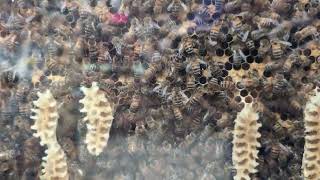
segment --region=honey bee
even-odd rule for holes
[[[222,80],[220,87],[221,85],[221,89],[227,91],[231,91],[235,89],[235,83],[232,81],[228,80],[224,80],[223,82]]]
[[[253,40],[257,40],[263,37],[268,35],[268,30],[266,29],[257,29],[259,30],[255,30],[251,32],[251,37]]]
[[[186,131],[185,127],[183,125],[182,121],[177,120],[179,121],[174,121],[175,128],[174,131],[178,136],[184,136]]]
[[[98,58],[98,50],[96,46],[89,46],[88,51],[88,55],[91,63],[93,63],[97,62]]]
[[[236,52],[238,51],[234,50],[233,51],[233,62],[234,66],[240,67],[241,66],[241,62],[242,58],[240,54]]]
[[[297,51],[293,51],[285,61],[283,65],[283,69],[285,72],[289,72],[295,63],[297,63],[301,61],[300,55],[299,55]]]
[[[284,52],[283,51],[282,47],[280,43],[276,41],[271,41],[271,52],[274,59],[280,59],[283,55]]]
[[[181,109],[178,107],[173,106],[173,108],[172,106],[174,116],[176,120],[181,121],[183,120],[183,115]]]
[[[30,88],[28,84],[26,83],[20,83],[18,86],[16,93],[16,97],[19,102],[25,102],[27,100],[27,96],[29,92]]]
[[[162,57],[160,53],[161,52],[157,52],[157,51],[153,53],[151,58],[151,62],[156,62],[160,61]]]
[[[171,57],[172,62],[173,60],[174,68],[178,70],[183,70],[185,68],[185,64],[183,63],[181,58],[177,55],[175,55]]]
[[[139,107],[140,107],[141,103],[141,94],[139,93],[135,93],[132,98],[132,101],[130,105],[130,112],[134,112],[133,113],[137,112]]]
[[[280,14],[289,13],[287,12],[291,9],[291,5],[290,1],[277,0],[273,0],[275,1],[272,1],[271,6],[272,10]]]
[[[19,103],[19,115],[23,116],[24,117],[30,117],[31,113],[31,104],[29,103]]]
[[[291,91],[290,92],[291,88],[292,90],[291,85],[286,79],[282,78],[282,79],[277,80],[274,85],[272,91],[274,95],[283,96],[287,96]]]
[[[216,12],[221,13],[224,7],[224,4],[225,0],[217,0],[213,1],[215,2],[215,8]]]
[[[209,82],[208,83],[208,88],[210,91],[210,93],[213,92],[220,90],[220,86],[219,81],[217,78],[211,78]]]
[[[103,63],[107,63],[112,61],[112,58],[110,54],[107,50],[103,50],[101,47],[99,50],[97,59],[98,63],[103,64]]]
[[[127,140],[128,146],[128,152],[131,154],[136,152],[139,151],[140,147],[141,149],[140,142],[138,140],[137,136],[136,136],[132,135],[134,136],[130,136],[126,139],[129,139]]]
[[[10,160],[15,157],[15,153],[17,153],[12,149],[1,149],[0,158],[1,161],[6,161]],[[3,143],[2,141],[1,143]]]
[[[63,149],[66,153],[69,158],[73,160],[75,160],[75,159],[77,155],[77,151],[76,147],[74,143],[70,138],[64,137],[61,142],[62,142],[62,145],[61,145]]]
[[[180,108],[183,107],[184,103],[183,102],[183,98],[182,93],[181,95],[177,89],[176,89],[173,91],[172,98],[173,105]]]
[[[157,62],[155,63],[151,63],[148,69],[145,70],[143,77],[143,81],[146,82],[150,81],[156,74],[157,73],[161,71],[164,67],[164,64],[161,62]]]
[[[293,99],[291,99],[289,103],[290,103],[290,105],[293,109],[295,112],[300,112],[302,109],[301,105],[297,100]]]
[[[311,36],[317,33],[317,29],[313,26],[309,25],[311,26],[308,26],[302,29],[294,34],[295,38],[300,41],[304,39],[309,36]]]
[[[82,29],[84,37],[87,38],[95,38],[96,28],[95,23],[96,22],[87,20],[84,24]]]
[[[187,55],[193,55],[195,53],[196,49],[196,44],[192,39],[187,37],[188,38],[184,38],[181,44],[182,45],[180,49],[183,50],[181,51]]]
[[[197,86],[196,81],[194,77],[194,76],[189,75],[188,77],[187,75],[186,85],[188,90],[194,90],[196,87]]]
[[[260,43],[260,46],[258,50],[258,54],[261,56],[265,55],[270,50],[271,44],[269,40],[267,39],[261,39],[259,45]]]
[[[265,71],[273,72],[281,68],[282,66],[282,64],[278,62],[269,62],[271,63],[267,63],[265,67]]]
[[[230,13],[234,12],[236,9],[240,8],[241,4],[242,4],[241,1],[237,0],[235,1],[227,2],[223,7],[223,2],[225,1],[220,0],[218,2],[220,1],[220,3],[218,3],[218,8],[221,9],[223,9],[225,12]]]
[[[191,130],[196,130],[200,128],[202,121],[202,116],[201,118],[200,114],[197,115],[193,117],[192,116],[191,123]]]
[[[164,6],[167,2],[167,0],[155,0],[154,4],[154,8],[153,9],[155,14],[161,14]]]
[[[247,40],[249,41],[245,41],[247,42],[245,43],[248,49],[249,48],[251,50],[255,49],[255,45],[253,41],[254,40]]]
[[[235,18],[232,22],[232,27],[233,27],[235,31],[240,31],[243,25],[242,20],[241,21],[240,17],[235,17]]]
[[[6,43],[6,47],[10,50],[15,51],[18,46],[20,45],[19,38],[17,35],[13,34],[11,35],[10,36],[9,34],[8,39],[5,43]]]
[[[172,0],[172,2],[168,5],[167,10],[167,11],[171,13],[171,15],[176,16],[177,16],[183,11],[181,10],[186,11],[188,10],[188,7],[180,0]]]
[[[218,64],[210,64],[209,68],[210,68],[211,73],[212,77],[217,78],[221,77],[223,73],[221,67],[220,69],[220,65]]]
[[[213,129],[212,125],[208,124],[201,133],[199,137],[199,139],[201,142],[205,142],[208,137],[213,133]]]
[[[270,151],[270,154],[272,158],[277,159],[279,155],[280,151],[280,148],[278,144],[273,144]]]
[[[187,66],[187,70],[191,70],[190,71],[194,76],[198,76],[201,75],[202,70],[201,72],[200,62],[198,61],[194,61],[190,62]]]
[[[14,87],[19,82],[19,78],[18,74],[14,71],[6,71],[0,74],[0,80],[1,84],[2,84],[9,87]]]
[[[270,18],[259,17],[255,17],[254,20],[257,24],[258,24],[259,28],[270,28],[274,27],[274,26],[279,24],[280,23],[275,20]]]
[[[218,25],[214,25],[216,26],[212,26],[211,30],[210,28],[210,32],[209,36],[211,41],[217,41],[221,35],[220,28],[222,27]]]
[[[189,99],[188,104],[192,106],[197,104],[198,103],[200,104],[201,103],[204,92],[200,89],[198,90],[200,91],[195,92]]]
[[[190,134],[186,136],[184,141],[179,144],[179,148],[186,150],[190,148],[193,143],[195,142],[196,138],[197,137],[195,133],[191,132]]]
[[[274,131],[275,132],[279,135],[283,135],[285,133],[285,129],[282,127],[280,123],[276,122],[273,126],[272,128]]]

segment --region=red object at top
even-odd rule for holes
[[[111,15],[111,23],[114,24],[120,25],[122,24],[126,24],[128,21],[128,16],[124,15],[126,14],[120,13],[115,13]]]

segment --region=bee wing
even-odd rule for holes
[[[210,38],[208,42],[208,43],[213,46],[216,46],[217,45],[217,41],[212,41]]]
[[[185,93],[183,92],[179,92],[182,96],[183,100],[183,104],[186,104],[187,103],[189,99]]]
[[[180,3],[181,3],[182,8],[186,11],[188,11],[188,7],[181,1]]]
[[[168,86],[165,86],[162,91],[162,96],[166,96],[167,94],[167,92]]]
[[[171,11],[171,9],[173,5],[174,2],[172,2],[172,3],[168,5],[167,10],[167,11]]]
[[[292,44],[290,42],[286,41],[281,41],[281,40],[278,42],[286,46],[292,46]]]

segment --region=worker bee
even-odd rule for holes
[[[190,62],[187,66],[187,71],[190,71],[193,75],[197,77],[198,76],[200,76],[202,71],[201,72],[200,62],[198,61],[194,61]]]
[[[218,25],[214,26],[212,26],[211,30],[210,28],[210,32],[209,36],[211,41],[218,41],[218,40],[221,35],[220,28],[222,27]]]
[[[240,32],[241,29],[243,25],[243,23],[240,17],[235,17],[235,18],[232,22],[232,26],[235,31]]]
[[[134,112],[133,113],[137,112],[139,107],[140,107],[141,103],[141,94],[136,92],[133,96],[132,99],[132,101],[130,105],[130,112]]]
[[[201,133],[199,137],[199,139],[201,142],[205,142],[208,137],[212,134],[214,129],[213,129],[212,125],[208,124]]]
[[[274,131],[275,132],[279,135],[279,136],[284,134],[285,132],[284,128],[279,124],[281,123],[275,123],[272,128]]]
[[[264,56],[267,52],[268,53],[271,47],[271,44],[269,40],[265,38],[259,41],[261,42],[259,43],[260,45],[258,49],[258,53],[260,56]]]
[[[216,64],[210,64],[209,68],[210,68],[211,73],[212,77],[217,78],[222,77],[223,71],[222,73],[222,68],[220,66],[222,65]]]
[[[294,36],[296,39],[300,41],[304,39],[309,36],[311,36],[317,33],[317,29],[313,26],[309,25],[311,26],[308,26],[295,33]]]
[[[268,30],[266,29],[257,29],[259,30],[255,30],[251,32],[251,37],[253,40],[257,40],[263,37],[268,35]]]
[[[203,94],[204,94],[203,90],[200,89],[192,95],[189,99],[188,104],[191,106],[198,104],[196,103],[200,104],[202,100]]]
[[[188,9],[188,7],[180,0],[172,0],[172,2],[168,5],[167,10],[167,11],[171,13],[171,15],[176,16],[178,16],[181,12],[182,10],[187,11]]]
[[[101,64],[106,63],[110,63],[112,60],[112,58],[110,54],[107,50],[103,50],[102,52],[102,48],[100,48],[98,54],[97,61]]]
[[[183,62],[181,57],[178,56],[180,55],[173,55],[171,58],[172,61],[174,65],[174,68],[178,70],[183,70],[185,68],[185,64]]]
[[[214,1],[215,3],[215,11],[219,13],[221,13],[224,8],[224,2],[226,1],[222,0],[216,0]]]
[[[13,71],[6,71],[0,74],[0,80],[1,84],[2,84],[9,87],[14,87],[19,81],[19,77],[17,72]]]
[[[283,68],[284,72],[289,72],[295,63],[296,65],[300,64],[301,59],[300,56],[297,51],[293,51],[285,61],[283,64]]]
[[[96,22],[92,21],[87,20],[83,25],[82,32],[84,37],[87,38],[95,38],[96,36],[95,32],[96,33],[95,23]]]
[[[175,90],[173,92],[172,97],[172,101],[173,105],[180,108],[183,107],[184,103],[183,102],[183,97],[181,93],[175,88]]]
[[[278,143],[276,143],[272,145],[270,152],[271,157],[275,159],[277,159],[279,155],[280,151],[280,147],[279,147]]]
[[[282,47],[280,43],[276,41],[271,41],[271,49],[272,57],[275,59],[280,59],[283,55],[284,52],[283,51]]]
[[[269,62],[271,63],[267,63],[265,67],[265,71],[272,72],[273,72],[281,68],[282,66],[282,64],[278,62]]]
[[[31,104],[26,102],[24,103],[20,102],[18,106],[19,106],[19,115],[23,116],[24,117],[30,117],[31,113]]]
[[[28,83],[27,85],[27,81],[26,83],[21,82],[23,83],[19,83],[17,90],[15,95],[16,95],[17,100],[20,102],[25,102],[27,100],[27,96],[29,92],[30,88]]]
[[[188,150],[195,141],[197,137],[198,136],[194,133],[192,132],[186,136],[184,140],[184,141],[179,144],[179,148],[183,149],[184,150]]]
[[[293,99],[291,99],[289,103],[290,103],[290,105],[295,112],[300,112],[302,109],[301,105],[297,100]]]
[[[194,90],[197,86],[196,81],[194,76],[189,75],[187,76],[186,85],[188,90]]]
[[[257,24],[258,24],[259,28],[270,28],[274,27],[274,26],[279,24],[276,20],[269,18],[260,17],[256,16],[253,21]]]
[[[234,67],[241,67],[241,63],[243,62],[241,62],[242,58],[240,54],[236,52],[238,51],[234,50],[233,51],[233,63]]]
[[[291,8],[292,5],[291,5],[290,1],[277,0],[273,0],[275,1],[272,1],[271,5],[271,9],[276,12],[280,14],[283,14],[288,13]]]
[[[191,127],[190,127],[192,131],[199,129],[201,125],[202,121],[202,116],[201,118],[200,114],[197,115],[191,118]]]
[[[219,80],[216,78],[211,78],[208,83],[208,88],[210,93],[220,90],[220,86],[221,87],[219,83]]]
[[[173,108],[172,106],[174,116],[176,120],[181,121],[183,120],[183,115],[181,109],[178,107],[173,106]]]
[[[230,13],[231,13],[240,8],[241,4],[242,4],[241,1],[236,0],[236,1],[227,2],[226,5],[225,3],[223,7],[223,2],[224,1],[220,0],[218,2],[220,1],[220,3],[218,3],[218,8],[223,9],[225,12]]]
[[[195,53],[196,47],[196,43],[192,40],[194,39],[188,38],[186,38],[182,41],[181,46],[182,44],[181,48],[182,52],[186,54],[187,55],[193,55]]]
[[[156,63],[151,63],[148,69],[145,70],[143,77],[143,81],[145,82],[149,81],[159,72],[163,70],[164,66],[165,65],[161,62],[154,62]]]
[[[8,50],[15,51],[20,44],[19,39],[19,37],[17,35],[13,34],[9,36],[7,41],[5,42],[6,44],[6,48],[7,46]]]
[[[157,51],[153,53],[151,58],[151,62],[156,62],[160,61],[162,57],[160,53],[160,52]]]
[[[175,129],[174,127],[174,132],[179,136],[184,136],[186,132],[186,130],[184,126],[183,127],[183,122],[179,120],[178,121],[174,121]]]
[[[283,79],[278,79],[273,86],[273,87],[272,91],[274,95],[283,96],[287,96],[292,91],[290,91],[292,88],[290,82],[289,83],[286,79],[282,78]]]
[[[255,45],[253,40],[247,40],[249,41],[245,41],[247,42],[245,43],[248,49],[251,50],[255,49]]]
[[[166,0],[155,0],[154,5],[154,6],[153,10],[155,14],[161,14],[164,6],[167,2]]]
[[[10,149],[3,145],[3,142],[0,143],[2,143],[2,147],[0,155],[0,159],[2,162],[7,161],[12,159],[16,156],[15,152],[16,153],[13,149]]]
[[[221,89],[227,91],[231,91],[235,89],[235,83],[233,81],[229,80],[224,80],[223,82],[222,80],[220,87],[221,85]]]
[[[50,41],[47,45],[47,54],[49,59],[54,59],[58,54],[59,49],[59,45],[55,42],[54,41]]]

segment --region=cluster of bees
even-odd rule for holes
[[[218,146],[212,149],[210,143],[214,144],[217,140],[201,140],[202,135],[208,128],[212,136],[220,135],[229,150],[232,143],[232,132],[237,114],[248,104],[252,103],[259,107],[260,139],[257,173],[251,175],[251,179],[302,179],[301,166],[304,142],[303,113],[310,92],[320,85],[319,67],[320,57],[320,5],[318,0],[124,0],[84,0],[80,1],[64,0],[4,0],[0,5],[0,142],[4,149],[0,154],[0,179],[38,179],[41,174],[40,161],[45,148],[39,146],[39,140],[32,136],[32,101],[37,100],[37,93],[50,89],[58,103],[59,118],[57,132],[58,141],[67,156],[69,169],[70,179],[102,178],[119,179],[146,179],[163,177],[162,179],[189,179],[200,177],[204,179],[232,179],[234,172],[231,161],[231,151],[220,152],[226,157],[221,165],[208,162],[208,156],[212,152],[221,151]],[[108,145],[96,159],[87,152],[85,143],[80,141],[88,130],[83,122],[78,120],[84,116],[79,110],[83,108],[79,101],[84,95],[79,88],[91,86],[92,82],[97,82],[100,89],[113,104],[114,114]],[[175,151],[184,151],[185,158],[160,158]],[[198,146],[207,152],[202,155],[201,149],[191,150]],[[125,168],[126,164],[136,170],[132,171]],[[190,176],[191,168],[198,169]],[[198,138],[200,142],[187,142]],[[191,143],[185,148],[181,148],[186,143]],[[203,168],[215,169],[209,172]],[[216,176],[219,171],[225,173]],[[179,173],[173,169],[180,168]],[[223,167],[224,171],[216,170]]]

